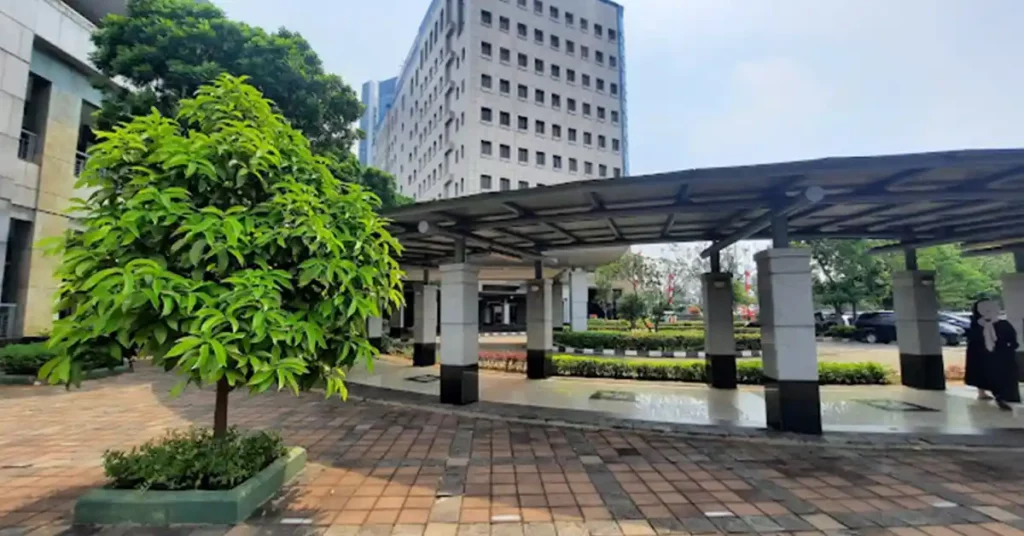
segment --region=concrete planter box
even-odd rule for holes
[[[35,375],[9,375],[0,373],[0,385],[48,385],[45,381],[41,380]],[[104,368],[90,370],[85,372],[84,380],[90,380],[116,376],[133,370],[128,365],[121,365],[110,369]]]
[[[86,492],[77,502],[74,509],[74,524],[116,524],[127,523],[154,526],[164,526],[172,524],[234,524],[242,522],[276,493],[304,467],[306,460],[306,450],[296,447],[288,450],[287,454],[245,482],[230,490],[217,491],[199,490],[175,491],[152,491],[97,489]]]

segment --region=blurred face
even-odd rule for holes
[[[978,310],[981,317],[991,320],[997,319],[999,314],[999,307],[997,303],[991,300],[985,300],[978,303]]]

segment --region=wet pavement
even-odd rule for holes
[[[711,389],[699,384],[570,378],[552,378],[541,381],[526,380],[525,375],[482,371],[480,378],[480,395],[482,401],[500,404],[589,412],[599,416],[673,424],[727,426],[743,428],[762,428],[766,427],[763,391],[760,386],[742,386],[736,390]],[[976,391],[962,385],[951,384],[946,392],[914,390],[898,386],[822,386],[821,391],[823,425],[826,431],[857,433],[912,433],[982,435],[997,431],[1024,431],[1024,416],[999,410],[992,401],[976,401]],[[439,391],[438,368],[413,368],[408,361],[395,358],[386,358],[377,362],[372,373],[360,368],[353,370],[350,376],[351,381],[358,384],[426,395],[437,395]]]
[[[335,534],[353,536],[635,536],[706,533],[1008,535],[1024,534],[1024,448],[895,447],[882,449],[725,437],[716,439],[585,426],[538,425],[494,416],[476,417],[388,401],[326,400],[319,394],[231,395],[230,423],[243,427],[279,429],[289,444],[306,447],[310,461],[304,473],[247,523],[233,527],[107,528],[69,526],[71,509],[78,494],[103,483],[100,461],[104,449],[129,447],[168,430],[212,422],[213,392],[192,389],[176,399],[167,395],[176,378],[141,363],[135,373],[85,383],[83,390],[17,386],[0,386],[0,534]]]

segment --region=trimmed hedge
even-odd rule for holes
[[[555,332],[554,339],[555,344],[575,348],[625,350],[648,350],[671,351],[679,350],[700,351],[704,350],[704,330],[690,330],[688,331],[633,332],[615,331]],[[736,350],[761,350],[760,332],[757,333],[735,333]]]
[[[588,321],[588,329],[593,330],[629,330],[629,325],[628,321],[619,319],[592,319]],[[675,322],[664,322],[659,325],[659,330],[674,330],[703,329],[704,324],[702,320],[684,320]],[[743,328],[746,326],[746,322],[738,321],[734,323],[734,327]],[[638,328],[645,329],[642,322],[637,323]]]
[[[856,327],[843,325],[841,326],[837,325],[830,328],[825,332],[825,336],[837,338],[852,339],[855,335],[857,330]]]
[[[682,360],[652,360],[555,355],[552,359],[556,376],[622,379],[653,381],[673,381],[699,383],[707,383],[707,367],[705,361],[692,359]],[[880,364],[871,362],[857,363],[825,363],[819,363],[819,383],[823,385],[885,385],[891,383],[893,372]],[[525,354],[520,352],[481,352],[479,365],[482,369],[525,374],[526,364]],[[765,383],[761,359],[739,359],[737,363],[737,379],[739,384],[758,385]]]
[[[13,376],[37,376],[40,368],[48,361],[57,355],[55,351],[49,348],[46,342],[30,342],[32,343],[9,344],[0,348],[0,373]],[[112,369],[121,365],[121,360],[112,358],[106,355],[98,355],[82,361],[83,370],[88,371],[105,368]]]

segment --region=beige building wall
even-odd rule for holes
[[[55,236],[61,236],[69,226],[69,219],[66,215],[70,199],[76,195],[74,185],[77,179],[74,175],[75,159],[82,108],[82,98],[53,87],[50,92],[38,184],[38,193],[27,287],[27,299],[24,305],[24,335],[36,335],[48,331],[52,326],[54,315],[53,306],[57,283],[54,273],[60,262],[59,258],[46,255],[39,244],[44,239]]]
[[[97,94],[88,80],[96,71],[87,59],[93,47],[89,37],[95,29],[94,21],[118,3],[79,0],[73,5],[88,11],[88,17],[59,0],[0,0],[0,231],[7,228],[20,230],[17,238],[11,233],[12,257],[18,260],[9,264],[7,278],[16,280],[16,293],[9,288],[2,301],[16,304],[15,318],[0,318],[2,327],[13,321],[15,335],[37,335],[51,330],[54,317],[54,296],[57,285],[53,273],[61,260],[45,256],[38,243],[45,238],[62,235],[72,222],[65,213],[72,197],[85,197],[85,192],[75,192],[75,161],[84,99],[98,105]],[[34,156],[25,158],[22,135],[26,104],[34,95],[38,100],[30,103],[45,115],[45,120],[34,122],[30,129],[38,136],[38,150]],[[29,94],[30,73],[49,82],[49,90]],[[7,233],[0,233],[0,250],[7,251]],[[5,304],[0,312],[6,314],[12,309]]]

